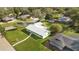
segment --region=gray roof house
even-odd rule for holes
[[[67,22],[72,20],[68,17],[64,16],[58,19],[60,20],[57,21],[63,22]]]
[[[58,50],[65,51],[63,50],[72,51],[79,51],[79,38],[73,38],[69,36],[67,36],[63,34],[59,34],[55,35],[53,39],[49,40],[49,44],[53,46],[54,48],[55,46]]]
[[[71,18],[64,16],[63,16],[58,19],[49,19],[48,21],[52,23],[55,22],[70,22],[71,20]]]
[[[18,16],[18,18],[25,19],[31,15],[26,14],[24,15]]]
[[[2,21],[6,21],[4,22],[15,20],[15,17],[12,17],[9,16],[2,18]]]

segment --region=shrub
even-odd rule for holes
[[[61,25],[59,24],[53,24],[50,28],[51,32],[56,33],[58,33],[62,32],[63,29]]]

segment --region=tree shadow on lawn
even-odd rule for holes
[[[43,39],[39,37],[33,34],[32,33],[31,37],[36,40],[39,39]],[[31,33],[25,29],[24,29],[21,31],[28,35]]]
[[[21,31],[28,35],[31,33],[26,30],[26,29],[22,29]]]
[[[39,37],[33,34],[32,33],[31,37],[36,40],[41,39],[43,39]]]

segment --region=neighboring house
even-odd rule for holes
[[[58,19],[49,19],[48,21],[52,23],[53,23]]]
[[[49,45],[51,45],[51,46],[56,48],[57,50],[61,50],[61,51],[65,50],[70,51],[79,51],[79,38],[74,38],[67,36],[63,34],[58,34],[50,40],[49,41]]]
[[[31,15],[26,14],[24,15],[22,15],[17,18],[24,19],[25,19]]]
[[[46,27],[42,26],[42,23],[40,22],[36,22],[38,23],[31,24],[26,27],[27,30],[32,33],[44,39],[44,37],[45,39],[48,35],[49,37],[50,31],[48,31]]]
[[[58,19],[49,19],[48,21],[53,23],[54,22],[70,22],[72,20],[68,17],[63,16]]]
[[[8,26],[10,27],[5,27],[5,31],[13,30],[17,28],[13,26]]]
[[[64,17],[59,18],[59,20],[57,21],[64,22],[68,22],[72,20],[68,17],[62,16]]]
[[[10,16],[12,17],[8,16],[3,18],[2,17],[2,21],[6,22],[9,21],[15,20],[15,17]]]
[[[31,17],[29,18],[32,19],[32,22],[36,22],[39,21],[39,18]]]

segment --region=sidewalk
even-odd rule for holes
[[[15,50],[4,37],[2,37],[1,33],[0,36],[0,51],[15,51]]]
[[[20,41],[12,45],[13,46],[15,46],[27,40],[32,34],[31,32],[30,35],[23,40]]]

